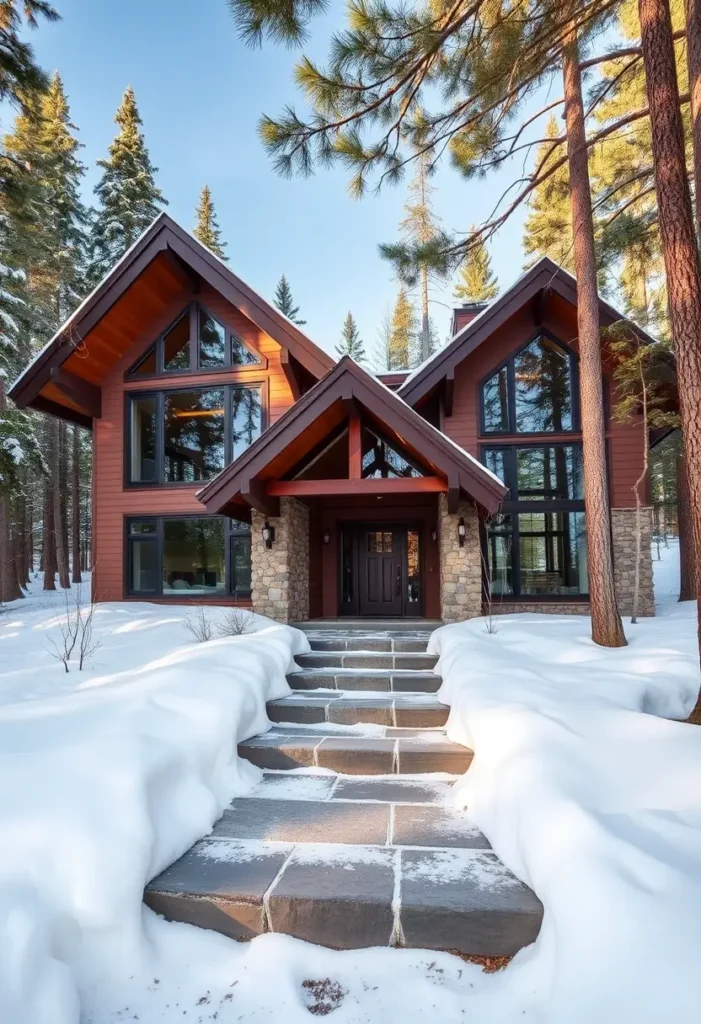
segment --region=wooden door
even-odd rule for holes
[[[359,610],[361,615],[378,616],[401,616],[403,611],[404,560],[406,529],[389,526],[377,528],[364,528],[359,531]]]

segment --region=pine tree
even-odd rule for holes
[[[567,165],[563,164],[557,171],[534,189],[528,204],[529,212],[525,222],[523,240],[524,253],[531,258],[526,263],[526,267],[532,266],[541,256],[548,256],[557,264],[570,271],[574,272],[574,257],[570,201],[569,175]],[[564,155],[564,145],[554,146],[550,140],[539,145],[536,156],[536,165],[543,164],[545,170]],[[546,139],[553,140],[558,138],[560,131],[554,117],[550,115],[545,132]]]
[[[167,202],[155,183],[156,168],[152,165],[141,128],[142,122],[136,103],[133,88],[127,87],[115,117],[119,131],[109,148],[109,159],[97,161],[103,173],[94,191],[99,201],[99,206],[93,221],[91,242],[90,279],[92,285],[98,283],[155,218]]]
[[[484,242],[480,239],[476,238],[460,268],[460,278],[454,290],[454,296],[455,300],[466,302],[488,302],[497,296],[499,291],[498,282],[491,269],[491,258]]]
[[[403,286],[399,291],[391,317],[389,335],[387,357],[387,370],[401,370],[410,368],[416,343],[417,331],[417,320],[414,307],[409,298],[406,290]]]
[[[364,345],[359,333],[357,325],[351,312],[349,311],[346,316],[343,325],[340,345],[336,346],[336,351],[339,357],[347,355],[360,364],[366,359]]]
[[[429,183],[429,168],[427,156],[423,154],[416,160],[416,173],[409,187],[409,198],[404,208],[406,216],[400,225],[400,230],[412,243],[422,246],[430,243],[437,233],[439,220],[434,211],[432,197],[436,188]],[[431,274],[427,263],[423,262],[419,267],[419,277],[421,308],[421,326],[415,358],[417,364],[432,355],[432,343],[429,309],[429,281]]]
[[[221,231],[219,227],[209,187],[204,185],[201,192],[196,212],[197,223],[193,233],[198,240],[217,256],[224,261],[228,259],[224,251],[228,244],[221,239]]]
[[[278,283],[273,301],[274,305],[290,320],[299,326],[306,324],[306,321],[298,318],[299,307],[295,306],[290,287],[285,275],[282,274]]]

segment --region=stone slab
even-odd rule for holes
[[[272,929],[311,942],[341,949],[350,949],[389,944],[393,929],[394,853],[388,849],[348,847],[341,852],[329,847],[312,848],[296,849],[267,900]]]
[[[396,805],[393,814],[392,843],[396,846],[416,846],[473,849],[490,849],[490,844],[482,832],[470,822],[465,812],[455,810],[449,807]]]
[[[384,673],[362,674],[347,673],[339,674],[335,676],[335,685],[341,690],[390,692],[391,686],[391,677],[389,672]]]
[[[536,939],[542,920],[542,905],[533,892],[516,879],[491,852],[458,850],[435,852],[402,850],[401,921],[405,946],[450,949],[483,956],[510,956]]]
[[[379,804],[363,806],[346,803],[322,802],[310,800],[274,800],[245,797],[234,800],[214,826],[213,837],[263,842],[359,844],[384,845],[387,840],[390,806]]]
[[[344,774],[381,775],[392,774],[394,770],[395,741],[379,738],[360,738],[344,737],[323,739],[316,752],[318,766],[327,767]]]
[[[278,773],[265,772],[261,781],[250,794],[251,798],[279,800],[284,799],[309,800],[326,800],[330,795],[337,781],[335,776],[331,775],[301,774],[282,771]]]
[[[403,803],[434,804],[449,799],[452,793],[453,784],[445,782],[425,782],[396,779],[346,779],[340,778],[333,792],[331,800],[384,801],[397,804]]]
[[[417,738],[398,738],[398,772],[404,774],[413,774],[443,772],[451,774],[462,774],[468,769],[473,757],[473,752],[463,746],[445,741],[429,741]]]
[[[436,692],[442,684],[442,678],[430,672],[411,672],[401,673],[393,672],[391,675],[391,687],[394,692]]]
[[[320,688],[332,690],[336,688],[334,675],[325,673],[296,672],[287,674],[287,681],[290,687],[294,690],[310,690]]]
[[[299,767],[308,767],[314,764],[314,751],[321,741],[318,735],[307,738],[302,736],[288,737],[277,734],[267,734],[239,744],[238,749],[239,756],[262,768],[281,769],[291,769]]]
[[[369,723],[387,726],[393,726],[393,709],[391,701],[380,701],[354,699],[336,701],[333,707],[328,709],[328,720],[333,723],[350,725],[360,723]]]

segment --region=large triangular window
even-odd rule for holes
[[[363,431],[362,458],[362,477],[366,479],[373,478],[395,478],[418,477],[425,475],[419,468],[394,449],[387,441],[365,427]]]

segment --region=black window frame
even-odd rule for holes
[[[125,380],[140,381],[167,379],[177,376],[200,375],[213,375],[221,373],[260,371],[267,368],[268,363],[267,358],[249,344],[203,303],[195,300],[184,306],[140,356],[126,371],[124,375]],[[218,366],[201,366],[200,361],[199,328],[201,314],[209,317],[222,326],[226,335],[225,362]],[[178,323],[185,316],[189,316],[190,335],[189,339],[190,355],[189,366],[185,368],[164,369],[164,338]],[[255,361],[243,364],[233,362],[232,358],[233,348],[232,339],[236,339],[255,357]],[[138,369],[148,357],[153,349],[156,352],[156,372],[149,374],[138,374]]]
[[[154,597],[160,600],[182,603],[188,592],[184,591],[174,594],[163,593],[163,566],[164,522],[169,521],[214,519],[223,520],[225,525],[224,534],[225,588],[223,593],[208,595],[194,594],[191,600],[196,603],[212,601],[219,602],[226,598],[251,599],[251,588],[232,589],[232,564],[231,560],[233,545],[245,540],[251,545],[251,526],[247,523],[224,516],[211,516],[194,513],[169,513],[157,515],[145,514],[141,515],[133,514],[124,517],[124,589],[125,597],[149,599]],[[156,571],[157,587],[153,590],[135,590],[133,586],[132,571],[133,567],[132,552],[134,543],[143,544],[153,544],[156,552]],[[152,523],[155,527],[154,532],[147,534],[131,534],[132,523]]]
[[[539,329],[508,356],[481,378],[478,384],[480,427],[481,436],[490,438],[512,436],[524,437],[569,435],[581,433],[581,422],[579,392],[579,360],[577,354],[560,339],[546,329]],[[515,359],[534,342],[543,337],[547,339],[559,348],[569,359],[571,390],[572,424],[570,428],[553,431],[538,430],[534,431],[517,431],[516,426],[516,400]],[[507,372],[507,414],[508,424],[506,429],[498,430],[488,429],[486,425],[484,392],[486,384],[505,367]]]
[[[520,449],[565,448],[570,447],[582,450],[581,439],[574,438],[563,441],[549,441],[547,435],[539,435],[542,440],[503,444],[487,442],[480,445],[480,460],[487,466],[486,457],[489,450],[497,450],[505,453],[505,484],[510,490],[500,506],[498,515],[511,516],[511,574],[512,594],[493,595],[493,599],[510,603],[535,603],[539,602],[564,603],[577,602],[588,603],[590,593],[566,594],[522,594],[520,554],[520,533],[519,514],[532,512],[547,513],[586,513],[584,498],[562,499],[541,499],[519,500],[517,489],[517,459],[516,452]],[[488,522],[482,522],[481,540],[485,570],[484,586],[489,588],[489,547],[491,530]]]
[[[165,397],[170,394],[215,391],[224,391],[224,468],[232,462],[232,419],[234,391],[244,389],[259,391],[261,399],[261,414],[260,437],[268,427],[269,396],[268,378],[259,378],[228,382],[192,383],[182,381],[168,388],[158,389],[148,388],[124,392],[124,456],[123,477],[125,489],[137,489],[203,487],[208,480],[188,481],[166,481],[165,476]],[[131,454],[132,430],[131,401],[140,398],[156,398],[155,458],[156,466],[156,476],[154,481],[138,481],[131,478]]]

